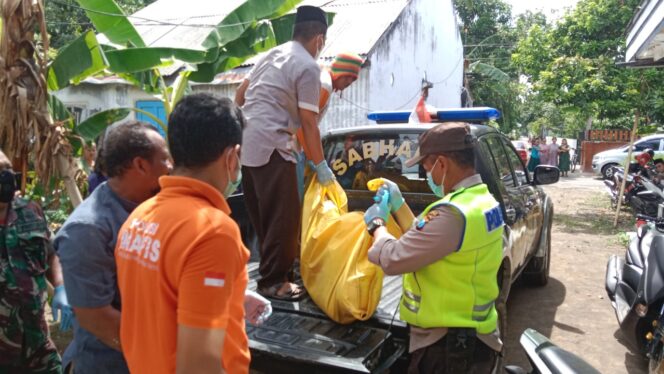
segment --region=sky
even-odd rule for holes
[[[512,14],[515,16],[528,10],[535,12],[536,11],[542,11],[547,17],[547,19],[555,19],[562,16],[566,7],[572,7],[576,4],[578,0],[508,0],[504,0],[508,3],[512,5]]]

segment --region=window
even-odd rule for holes
[[[496,169],[498,178],[502,181],[506,188],[512,188],[517,186],[517,183],[515,183],[507,154],[506,154],[502,144],[501,138],[497,136],[491,136],[484,139],[492,156]]]
[[[66,109],[71,113],[74,118],[74,122],[76,126],[77,125],[83,120],[83,113],[85,108],[82,106],[78,106],[70,105],[72,106],[67,106]]]
[[[517,153],[511,148],[505,139],[503,139],[504,147],[506,153],[509,159],[517,181],[519,185],[524,185],[528,184],[528,174],[521,159]]]
[[[421,166],[415,165],[409,168],[405,167],[406,160],[412,157],[418,148],[418,133],[388,134],[377,135],[352,135],[335,137],[325,141],[327,160],[338,181],[344,189],[367,190],[367,182],[376,178],[386,178],[398,184],[402,192],[431,193],[426,180],[426,174]]]
[[[648,148],[653,149],[651,150],[658,151],[660,148],[660,140],[659,138],[657,139],[653,139],[636,143],[635,142],[634,149],[636,151],[642,151]]]

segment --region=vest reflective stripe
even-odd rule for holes
[[[485,334],[493,332],[497,325],[497,314],[494,303],[498,295],[497,272],[502,260],[503,226],[502,212],[500,206],[489,192],[485,183],[465,189],[458,190],[426,208],[419,218],[420,222],[433,209],[442,205],[454,206],[464,218],[465,226],[459,250],[413,273],[404,274],[403,283],[403,295],[400,307],[400,314],[402,319],[412,325],[424,328],[441,327],[464,327],[477,329],[478,333]]]

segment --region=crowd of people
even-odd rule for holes
[[[180,100],[169,117],[167,140],[150,124],[131,120],[111,125],[98,142],[98,158],[86,157],[95,186],[88,197],[73,212],[53,238],[39,207],[16,195],[17,183],[8,158],[0,155],[0,373],[248,373],[251,357],[244,323],[261,324],[271,315],[271,300],[297,301],[306,295],[306,290],[295,282],[293,271],[299,244],[302,177],[298,173],[308,159],[320,185],[335,183],[335,177],[323,156],[318,124],[331,92],[345,90],[357,77],[364,60],[353,54],[338,55],[330,69],[321,70],[316,61],[325,44],[328,18],[319,7],[298,7],[292,41],[270,50],[255,66],[238,90],[235,102],[206,93],[195,93]],[[409,373],[493,372],[502,348],[495,305],[498,294],[497,274],[502,258],[503,219],[500,207],[475,169],[475,140],[467,123],[440,124],[421,135],[417,154],[404,165],[423,168],[431,191],[440,198],[416,218],[405,203],[397,183],[386,181],[364,216],[367,230],[375,239],[367,257],[388,274],[404,274],[404,294],[399,315],[411,326]],[[248,291],[248,253],[226,199],[242,184],[247,211],[258,236],[260,257],[257,292]],[[48,283],[55,289],[50,308],[63,329],[73,323],[74,338],[61,358],[49,336],[45,313]],[[385,226],[391,214],[406,233],[398,239],[390,235]]]
[[[536,166],[541,165],[549,165],[559,167],[562,176],[567,177],[570,170],[570,152],[571,148],[568,144],[567,139],[562,139],[560,146],[557,142],[559,140],[554,136],[548,145],[545,137],[530,139],[531,148],[527,167],[529,171],[533,172]]]

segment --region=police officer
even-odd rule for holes
[[[51,306],[56,320],[62,312],[61,329],[68,329],[73,318],[73,314],[67,302],[62,278],[61,267],[49,241],[50,233],[41,209],[34,203],[15,197],[16,187],[16,180],[8,158],[0,151],[0,373],[61,373],[61,360],[56,348],[49,336],[49,331],[44,312],[47,295],[47,278],[56,289]]]
[[[406,204],[396,184],[388,181],[379,189],[375,204],[365,212],[365,222],[375,241],[368,254],[370,262],[380,265],[387,275],[403,274],[403,294],[400,305],[400,317],[410,325],[410,345],[411,361],[408,373],[488,373],[493,370],[502,347],[497,328],[498,317],[494,303],[499,294],[497,274],[502,258],[503,219],[500,207],[474,168],[474,148],[477,140],[470,134],[469,125],[462,123],[445,123],[428,130],[419,137],[419,149],[415,156],[406,162],[408,168],[420,163],[426,172],[429,186],[440,199],[432,204],[416,219]],[[406,233],[398,240],[389,234],[384,226],[391,213]]]

